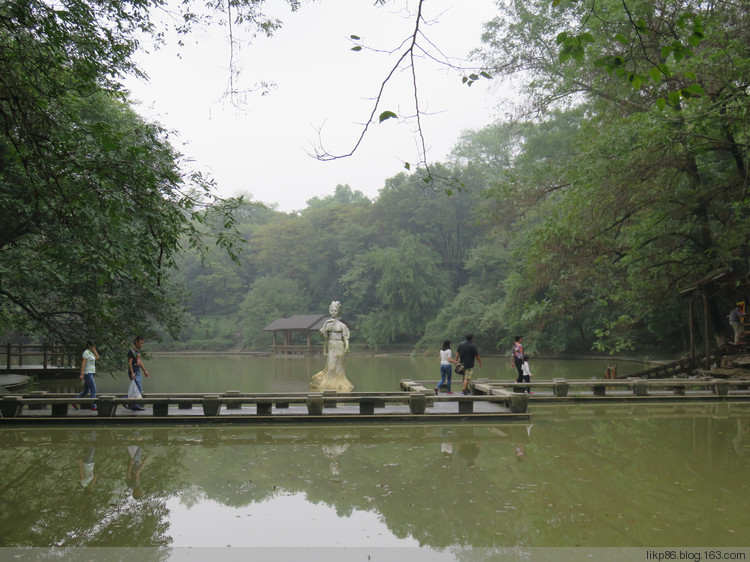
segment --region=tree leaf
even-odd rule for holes
[[[391,111],[385,111],[380,114],[379,119],[380,124],[386,120],[393,118],[397,118],[397,114]]]

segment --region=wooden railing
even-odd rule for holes
[[[5,355],[5,359],[0,365],[0,369],[10,370],[16,367],[39,368],[43,369],[52,368],[69,368],[73,369],[80,365],[80,353],[71,346],[50,346],[42,344],[14,344],[9,343],[2,345]]]

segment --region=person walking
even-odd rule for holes
[[[142,384],[142,373],[148,378],[149,374],[142,361],[141,354],[141,350],[145,342],[144,338],[138,335],[134,340],[133,347],[129,348],[128,353],[128,357],[129,379],[135,381],[141,396],[143,395]],[[146,409],[137,404],[132,407],[133,410],[141,411]]]
[[[438,395],[440,387],[447,381],[446,394],[453,394],[452,389],[452,370],[451,363],[457,363],[452,357],[452,353],[450,348],[451,344],[451,340],[445,340],[442,347],[439,352],[441,380],[440,381],[434,390],[435,394]]]
[[[512,349],[511,358],[511,367],[515,367],[517,370],[517,377],[516,382],[520,383],[524,382],[523,375],[523,369],[522,369],[524,353],[522,342],[523,342],[523,337],[518,334],[515,338],[515,342]]]
[[[468,395],[471,393],[468,389],[469,381],[472,380],[475,360],[482,367],[481,358],[477,348],[473,342],[473,334],[468,332],[465,336],[465,341],[458,346],[455,358],[457,364],[459,362],[464,366],[462,395]]]
[[[94,378],[96,369],[95,362],[99,359],[99,355],[96,349],[94,342],[88,340],[86,343],[87,348],[83,351],[81,365],[80,378],[84,383],[84,389],[81,393],[77,395],[77,398],[82,398],[90,394],[92,399],[96,399],[96,387]],[[91,410],[97,411],[97,406],[95,402],[91,407]],[[73,404],[73,408],[77,409],[77,405]]]

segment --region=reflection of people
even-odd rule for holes
[[[518,373],[516,381],[518,383],[523,383],[523,372],[522,368],[524,352],[522,343],[523,341],[523,337],[517,334],[513,347],[511,357],[511,366],[516,368]]]
[[[456,362],[460,362],[464,365],[465,369],[463,376],[463,380],[462,395],[466,395],[470,394],[468,388],[469,382],[473,377],[473,372],[475,359],[481,368],[482,364],[481,359],[477,348],[473,342],[473,334],[468,332],[465,336],[465,341],[458,346],[455,358]]]
[[[737,418],[737,432],[732,441],[733,448],[737,454],[743,456],[750,453],[750,418]]]
[[[744,315],[744,311],[740,309],[740,307],[738,304],[730,313],[729,318],[729,322],[734,332],[734,344],[740,343],[741,338],[742,334],[742,322]]]
[[[95,472],[94,458],[95,450],[94,444],[96,435],[92,430],[91,437],[92,444],[87,448],[78,462],[80,483],[82,488],[87,491],[92,491],[98,476]]]
[[[327,354],[327,364],[324,369],[312,377],[310,387],[315,389],[328,390],[335,390],[349,392],[355,387],[346,377],[344,366],[344,356],[349,350],[349,340],[350,332],[348,326],[339,319],[341,308],[340,302],[334,300],[329,307],[330,318],[326,320],[320,331],[324,338],[324,354]]]
[[[144,456],[140,445],[128,445],[129,461],[126,476],[126,483],[132,491],[132,498],[139,499],[143,496],[143,492],[140,486],[140,478],[142,470],[149,456]],[[133,438],[140,438],[138,436]]]
[[[477,457],[478,457],[480,451],[480,447],[477,443],[473,442],[460,442],[458,445],[458,453],[461,458],[466,462],[469,468],[473,468],[475,466]]]
[[[452,353],[450,348],[451,342],[450,340],[445,340],[442,347],[439,352],[440,360],[440,367],[441,379],[434,391],[436,395],[439,394],[440,387],[447,381],[446,394],[453,394],[451,385],[452,373],[451,363],[457,363],[452,357]]]
[[[530,380],[533,375],[530,370],[528,360],[529,356],[525,354],[523,355],[522,372],[523,382],[530,383]],[[530,386],[526,386],[526,392],[530,394],[532,393]]]
[[[76,397],[80,398],[84,397],[89,393],[92,399],[96,399],[95,370],[95,361],[100,359],[94,343],[88,340],[86,349],[82,355],[80,378],[84,383],[84,390]],[[92,410],[98,410],[95,402],[91,407]]]
[[[141,350],[145,342],[144,338],[138,335],[134,340],[134,345],[128,351],[128,360],[129,376],[130,380],[135,380],[137,386],[142,397],[143,394],[141,373],[143,373],[148,378],[149,374],[142,361],[141,354]],[[132,407],[133,410],[144,410],[144,408],[137,404]]]
[[[525,459],[526,445],[530,439],[531,431],[533,424],[524,427],[518,426],[511,427],[510,435],[515,457],[518,462],[523,462]]]

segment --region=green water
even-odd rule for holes
[[[2,475],[1,546],[269,546],[417,546],[439,550],[451,547],[539,546],[738,546],[747,544],[750,454],[749,407],[736,405],[705,405],[680,413],[669,407],[592,413],[575,406],[542,411],[527,424],[292,426],[6,429],[0,431],[0,471]],[[87,475],[79,463],[92,465]]]
[[[150,377],[143,379],[144,392],[197,392],[212,393],[236,390],[247,392],[307,392],[310,378],[325,366],[324,358],[275,359],[270,357],[225,354],[221,355],[158,355],[145,361]],[[430,381],[436,384],[440,379],[438,357],[415,356],[353,356],[346,358],[346,373],[357,391],[398,391],[401,378]],[[577,379],[600,378],[604,376],[608,364],[616,365],[620,376],[647,368],[647,364],[631,361],[534,359],[529,363],[535,380],[549,380],[555,377]],[[475,369],[475,378],[510,380],[516,378],[516,370],[510,366],[508,357],[485,357],[482,366]],[[114,379],[110,374],[102,373],[96,378],[98,392],[126,392],[129,382],[124,372],[115,374]],[[78,392],[83,384],[75,378],[59,381],[38,381],[36,388],[60,392]],[[462,377],[454,375],[453,382],[456,388],[460,387]]]
[[[0,428],[0,547],[152,547],[163,553],[181,547],[406,547],[434,558],[461,559],[468,550],[516,547],[741,547],[749,544],[750,403],[684,405],[550,406],[531,404],[529,422],[480,424],[157,426]],[[303,390],[308,375],[318,370],[320,361],[216,357],[190,358],[156,357],[147,365],[153,376],[146,382],[146,391]],[[435,363],[418,358],[350,358],[351,378],[360,388],[394,390],[400,377],[427,378]],[[603,365],[583,362],[537,362],[539,376],[592,377]],[[507,358],[487,359],[485,371],[512,375]],[[100,389],[124,383],[100,378]]]

